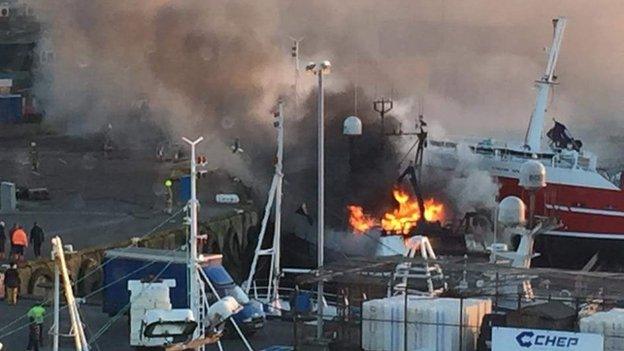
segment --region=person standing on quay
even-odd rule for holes
[[[38,258],[41,256],[41,247],[45,237],[43,229],[39,226],[38,226],[37,222],[34,222],[34,224],[30,232],[30,243],[33,244],[33,248],[35,257]]]

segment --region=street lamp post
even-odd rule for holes
[[[318,103],[317,107],[318,115],[318,172],[318,184],[317,237],[317,263],[319,271],[324,264],[324,101],[323,76],[330,72],[331,65],[329,61],[324,61],[317,63],[309,63],[306,67],[306,71],[314,73],[318,78]],[[323,328],[323,307],[324,285],[322,280],[318,282],[317,303],[317,338],[322,338]]]

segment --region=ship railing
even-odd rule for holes
[[[480,143],[467,146],[475,153],[487,157],[491,157],[498,161],[523,162],[530,158],[539,160],[546,165],[554,168],[575,169],[590,171],[596,171],[597,160],[596,156],[586,151],[580,153],[575,151],[569,152],[566,150],[552,150],[555,152],[547,152],[537,153],[509,148],[507,144],[499,143]],[[432,148],[443,150],[447,152],[456,154],[461,143],[446,141],[432,140],[428,142]]]
[[[265,303],[270,303],[269,299],[273,293],[268,291],[268,281],[264,280],[254,280],[252,286],[250,298]],[[283,300],[289,298],[293,292],[297,290],[301,293],[308,293],[316,304],[317,296],[317,290],[297,289],[289,287],[278,287],[278,296]],[[338,296],[337,294],[325,292],[323,295],[325,305],[336,307],[338,300]],[[257,285],[259,284],[267,284],[265,285]]]

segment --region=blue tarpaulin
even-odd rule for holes
[[[22,118],[22,99],[21,95],[12,94],[8,95],[0,95],[0,123],[16,123],[21,122]]]
[[[179,190],[180,188],[179,194],[180,202],[185,203],[186,203],[190,200],[191,194],[191,180],[190,176],[184,176],[179,179]]]

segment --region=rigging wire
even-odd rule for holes
[[[153,280],[149,282],[147,286],[143,286],[137,295],[119,310],[117,314],[110,319],[92,336],[88,342],[89,345],[91,345],[97,341],[115,322],[125,315],[126,311],[131,307],[132,303],[138,299],[143,293],[145,288],[151,286],[155,280],[157,280],[173,262],[172,258],[159,272],[154,278]]]

